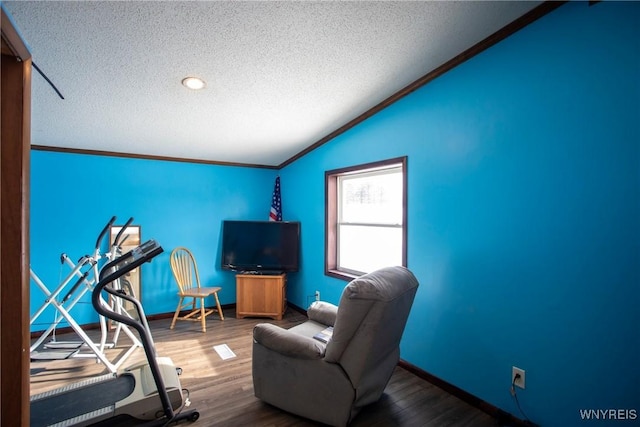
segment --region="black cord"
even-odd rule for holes
[[[527,416],[522,409],[519,402],[516,391],[515,384],[516,380],[520,378],[520,374],[516,374],[513,379],[511,387],[511,393],[514,399],[518,409],[524,418],[527,422],[531,423],[530,419]]]
[[[34,68],[49,84],[55,91],[61,99],[65,99],[61,93],[53,83],[41,70],[32,60],[32,64]]]

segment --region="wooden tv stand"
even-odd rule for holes
[[[286,306],[286,274],[269,275],[263,274],[236,274],[236,289],[237,293],[236,314],[236,318],[253,317],[269,317],[276,320],[281,320],[284,314]]]

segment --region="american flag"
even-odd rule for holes
[[[280,178],[281,177],[277,176],[275,182],[272,199],[272,203],[269,215],[269,221],[282,221],[282,212],[281,197],[280,182]]]

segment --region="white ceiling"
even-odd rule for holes
[[[31,50],[34,62],[62,92],[64,100],[34,71],[32,93],[32,144],[36,145],[236,163],[277,166],[540,4],[520,1],[420,1],[416,2],[276,1],[249,2],[231,1],[115,1],[81,1],[65,2],[4,1],[6,6]],[[207,89],[197,92],[181,86],[181,79],[194,74],[207,81]]]

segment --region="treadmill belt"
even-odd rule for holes
[[[31,402],[30,411],[31,427],[47,426],[112,405],[130,395],[135,387],[135,380],[132,374],[123,374],[112,380],[88,385],[67,391]]]

